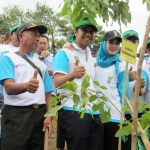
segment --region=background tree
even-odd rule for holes
[[[68,17],[60,17],[59,14],[54,12],[52,8],[46,4],[47,3],[42,4],[38,2],[37,1],[36,7],[34,11],[30,11],[28,10],[26,14],[27,18],[36,24],[41,24],[45,25],[48,29],[48,31],[47,33],[50,38],[50,44],[51,42],[50,48],[50,52],[54,54],[55,54],[56,50],[62,47],[62,46],[67,40],[67,36],[71,33],[72,29],[72,27],[71,22],[66,18]]]
[[[24,12],[21,6],[15,5],[10,5],[7,7],[3,7],[3,13],[0,14],[0,32],[8,32],[11,27],[19,23],[22,23],[26,21],[25,13]]]
[[[67,17],[65,16],[62,17],[61,18],[59,10],[58,12],[54,12],[54,11],[49,5],[45,3],[41,4],[42,3],[37,2],[36,6],[34,10],[28,10],[30,9],[24,10],[23,10],[21,6],[15,5],[10,5],[7,7],[3,7],[3,10],[1,14],[0,12],[0,33],[3,32],[8,32],[11,27],[19,23],[32,22],[36,24],[41,24],[45,25],[48,29],[47,35],[49,36],[50,40],[50,46],[49,51],[53,54],[55,54],[57,50],[61,48],[67,40],[67,38],[73,31],[71,20]],[[98,31],[96,35],[96,37],[94,43],[99,44],[102,40],[102,35],[103,37],[104,33],[102,26],[99,25],[98,27]]]
[[[100,26],[97,26],[98,31],[95,36],[93,43],[98,44],[96,45],[101,45],[99,44],[103,41],[103,37],[105,34],[105,30],[103,30],[102,26],[98,25]]]

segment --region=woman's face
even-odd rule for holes
[[[120,43],[118,39],[113,39],[106,42],[106,47],[107,51],[110,56],[113,55],[114,55],[118,52],[120,45]]]

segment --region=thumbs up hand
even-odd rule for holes
[[[86,70],[84,66],[79,66],[78,63],[80,61],[76,60],[74,69],[73,70],[73,74],[74,78],[81,78],[86,74]]]
[[[144,78],[141,78],[140,83],[140,89],[144,88],[145,84],[145,82]]]
[[[27,91],[30,93],[35,93],[37,90],[39,86],[39,81],[37,79],[38,70],[36,68],[34,71],[33,77],[29,80],[31,81],[27,82]]]
[[[131,66],[129,70],[129,81],[134,81],[136,78],[136,71],[132,71],[133,67]]]

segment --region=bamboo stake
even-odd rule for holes
[[[132,145],[131,149],[133,150],[136,150],[137,142],[136,134],[137,128],[138,111],[138,107],[139,105],[138,100],[139,96],[140,86],[141,70],[143,61],[146,47],[148,38],[150,31],[150,17],[149,15],[146,27],[145,35],[144,37],[143,44],[140,50],[140,56],[137,69],[136,78],[135,92],[134,95],[134,103],[133,118],[132,136],[132,142],[131,147]]]
[[[125,72],[124,75],[124,79],[123,90],[122,103],[122,107],[121,108],[125,107],[124,106],[124,102],[126,93],[126,79],[128,71],[128,62],[126,62]],[[122,143],[121,137],[119,137],[118,146],[118,150],[121,150],[121,141]],[[123,119],[124,113],[121,112],[122,114],[120,118],[120,122],[122,123]],[[122,124],[121,124],[119,128],[120,130],[122,128]]]
[[[48,142],[48,128],[46,128],[45,132],[44,145],[44,150],[48,150],[49,145]]]
[[[149,150],[150,150],[150,144],[146,137],[145,136],[144,131],[141,126],[138,120],[137,123],[137,128],[142,139],[146,149]],[[133,109],[127,97],[126,98],[126,103],[132,117],[133,117]]]

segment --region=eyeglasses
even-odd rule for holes
[[[87,33],[94,34],[96,32],[93,30],[89,30],[85,28],[80,28],[82,32]]]

